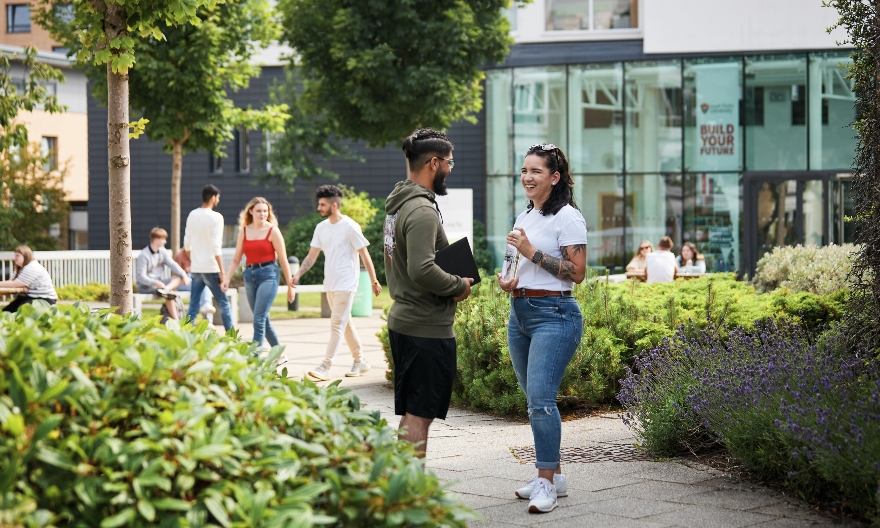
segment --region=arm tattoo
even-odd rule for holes
[[[585,250],[585,245],[580,245],[566,246],[560,247],[562,258],[557,258],[541,253],[541,257],[537,264],[543,269],[560,279],[567,281],[573,281],[575,274],[575,265],[568,260],[574,256]],[[571,254],[568,252],[571,247]]]
[[[314,264],[314,260],[310,257],[306,256],[304,260],[300,267],[298,274],[301,276],[307,272]]]

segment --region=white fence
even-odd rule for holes
[[[46,268],[53,280],[55,286],[59,287],[71,284],[80,285],[91,283],[109,284],[109,266],[110,250],[82,250],[80,251],[34,251],[35,258]],[[12,278],[14,272],[13,259],[13,251],[0,252],[0,280]],[[228,266],[234,254],[234,248],[223,248],[223,266]],[[132,255],[132,266],[134,266],[140,250],[133,250]],[[132,270],[132,279],[135,271]]]

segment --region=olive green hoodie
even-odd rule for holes
[[[452,298],[464,293],[467,285],[461,277],[444,272],[434,262],[436,251],[448,245],[435,200],[435,193],[420,185],[407,180],[397,183],[386,202],[386,216],[384,234],[386,279],[391,297],[394,301],[389,313],[388,328],[398,333],[416,337],[437,338],[454,338],[453,326],[456,304]]]

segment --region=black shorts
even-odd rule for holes
[[[409,414],[423,418],[446,418],[456,374],[456,338],[426,338],[409,336],[389,330],[389,337],[394,367],[395,415]]]
[[[4,312],[16,312],[23,304],[31,304],[38,299],[54,306],[57,302],[56,299],[43,298],[31,297],[25,294],[20,294],[3,309]]]

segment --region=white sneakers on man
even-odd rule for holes
[[[548,480],[544,478],[537,478],[534,485],[534,491],[531,493],[529,505],[529,513],[546,513],[550,512],[558,506],[557,497],[557,488]]]
[[[308,371],[308,375],[314,378],[319,381],[326,381],[330,379],[330,369],[331,365],[323,361],[321,364],[312,370]]]
[[[358,377],[365,373],[369,371],[371,367],[366,360],[356,360],[353,364],[350,371],[344,375],[347,377]]]
[[[534,490],[536,489],[536,484],[539,477],[536,476],[529,481],[524,487],[517,489],[515,493],[518,498],[523,499],[530,499]],[[556,489],[556,493],[557,497],[567,497],[567,483],[564,474],[554,474],[553,479],[553,484]]]

